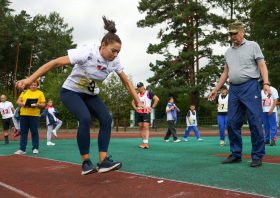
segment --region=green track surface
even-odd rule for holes
[[[122,171],[144,175],[194,183],[229,189],[269,196],[280,197],[280,164],[274,164],[264,163],[260,168],[254,168],[250,167],[250,159],[243,159],[242,163],[222,165],[221,161],[225,158],[221,157],[210,156],[217,154],[230,154],[230,149],[227,143],[224,147],[219,146],[219,137],[203,137],[204,142],[197,142],[195,137],[189,137],[187,142],[174,143],[172,139],[167,143],[163,141],[163,138],[150,138],[149,143],[151,149],[141,149],[137,147],[143,142],[138,138],[111,139],[109,147],[108,155],[112,155],[113,161],[120,161],[124,164],[120,170]],[[32,143],[28,140],[27,151],[27,155],[44,158],[76,163],[81,163],[81,159],[76,140],[53,140],[56,146],[46,146],[46,140],[40,140],[39,155],[32,154],[31,147]],[[12,154],[19,149],[19,141],[10,141],[10,145],[4,146],[0,143],[0,156]],[[98,162],[98,148],[96,139],[91,139],[91,145],[90,154],[92,162]],[[243,155],[250,155],[251,151],[251,141],[248,135],[243,138]],[[266,156],[279,156],[280,152],[280,146],[272,147],[266,145]]]

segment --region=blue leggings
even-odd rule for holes
[[[263,112],[263,116],[262,116],[265,132],[265,140],[269,142],[271,137],[271,141],[276,141],[277,139],[277,121],[276,114],[274,111],[269,117],[268,112]]]
[[[89,154],[90,142],[90,138],[91,114],[99,120],[100,124],[100,129],[98,139],[98,143],[99,151],[103,152],[107,152],[110,139],[112,118],[110,114],[108,109],[104,103],[97,95],[93,96],[88,94],[75,92],[62,88],[60,92],[60,96],[61,100],[66,107],[79,121],[79,125],[77,135],[77,140],[79,149],[81,155]]]
[[[225,138],[225,125],[228,131],[227,116],[228,115],[218,115],[218,120],[219,130],[220,136],[220,140],[223,140],[224,142]]]
[[[185,132],[184,138],[187,138],[192,128],[198,140],[200,138],[200,134],[199,134],[197,126],[188,126]]]

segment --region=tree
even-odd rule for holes
[[[280,92],[280,69],[279,71],[280,65],[280,30],[279,26],[280,16],[280,2],[276,1],[262,0],[263,1],[258,0],[252,4],[252,8],[251,17],[253,22],[252,33],[252,40],[256,41],[260,46],[264,55],[265,59],[269,72],[269,77],[272,82],[272,86],[276,87]]]
[[[109,110],[112,114],[113,119],[125,119],[123,118],[129,119],[130,112],[128,111],[132,109],[132,107],[131,103],[133,99],[129,92],[127,91],[119,77],[114,73],[112,73],[106,80],[100,87],[100,92],[99,96],[103,101],[105,103]],[[128,74],[128,78],[132,83],[132,77]]]
[[[139,12],[146,13],[146,18],[137,22],[137,27],[152,27],[159,24],[166,24],[166,27],[162,28],[158,34],[159,44],[150,44],[146,53],[153,54],[155,53],[164,55],[165,60],[157,60],[155,64],[150,63],[151,70],[156,74],[146,81],[158,86],[163,86],[170,96],[177,96],[182,93],[189,94],[190,102],[195,105],[198,110],[199,100],[209,88],[205,85],[210,85],[214,78],[216,81],[221,72],[220,65],[215,65],[214,61],[218,58],[213,55],[211,45],[220,42],[222,46],[228,43],[228,35],[222,32],[229,22],[226,18],[217,15],[210,12],[209,4],[191,0],[161,0],[157,1],[151,0],[140,0],[138,8]],[[208,59],[209,63],[204,69],[200,68],[199,61],[202,58]],[[171,48],[176,50],[177,54],[171,51]]]

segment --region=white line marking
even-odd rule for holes
[[[228,192],[228,191],[237,193],[241,193],[244,194],[257,196],[261,197],[274,198],[270,196],[261,195],[252,193],[249,193],[241,191],[229,189],[216,187],[200,184],[199,184],[188,182],[177,180],[175,180],[163,178],[152,176],[148,176],[135,173],[126,172],[117,170],[116,172],[118,172],[130,174],[139,176],[143,177],[147,177],[161,180],[165,180],[174,182],[179,183],[194,185],[198,186],[211,188],[214,189],[223,190]],[[21,156],[23,156],[35,158],[44,159],[58,162],[62,162],[71,164],[80,165],[81,167],[81,164],[70,162],[63,161],[46,158],[38,157],[23,155]]]
[[[19,194],[28,198],[37,198],[33,196],[28,194],[29,193],[26,193],[18,189],[4,183],[0,182],[0,185]]]

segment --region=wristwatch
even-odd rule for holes
[[[269,83],[265,83],[262,85],[266,85],[270,86],[270,84]]]

